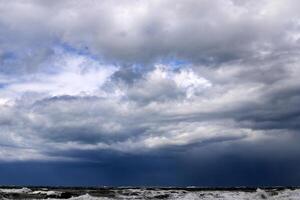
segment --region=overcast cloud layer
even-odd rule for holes
[[[192,170],[194,174],[210,171],[205,164],[216,166],[212,159],[224,163],[222,172],[227,173],[229,168],[236,169],[239,177],[244,173],[256,171],[255,166],[270,170],[276,176],[274,165],[280,165],[285,171],[280,176],[285,184],[300,184],[299,169],[291,167],[300,162],[300,109],[299,105],[300,99],[300,2],[296,0],[265,0],[259,1],[241,0],[133,1],[36,1],[32,0],[18,1],[1,0],[0,6],[0,159],[2,163],[19,161],[34,162],[45,161],[66,162],[117,163],[125,168],[132,165],[134,158],[139,158],[141,163],[138,167],[140,171],[181,162],[171,173],[188,177],[192,181],[176,182],[186,184],[198,182],[184,172]],[[156,182],[112,182],[118,184],[166,184],[160,180]],[[205,184],[241,184],[245,182],[217,180]],[[148,165],[153,155],[155,160],[152,168]],[[269,184],[281,184],[270,178]],[[256,184],[255,180],[249,180],[249,184]],[[248,169],[250,162],[254,168]],[[233,168],[235,161],[239,163]]]

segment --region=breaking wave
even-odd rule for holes
[[[244,189],[224,190],[214,190],[210,189],[206,190],[194,188],[179,188],[175,189],[167,188],[160,189],[156,188],[137,188],[133,189],[127,188],[122,188],[82,189],[62,189],[58,188],[54,189],[40,188],[5,188],[0,190],[0,199],[45,199],[56,200],[60,199],[81,200],[111,200],[116,199],[120,200],[133,199],[148,199],[183,200],[212,200],[216,199],[221,200],[290,200],[300,200],[300,189],[280,189],[276,188],[272,189],[261,189],[253,190],[245,188]]]

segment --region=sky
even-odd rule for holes
[[[57,0],[0,1],[0,185],[126,186],[251,186],[300,185],[300,46],[300,2],[296,0],[263,0],[259,1],[245,0],[105,0],[101,1]]]

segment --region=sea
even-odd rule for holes
[[[215,188],[183,187],[39,187],[23,187],[1,186],[0,191],[0,199],[46,199],[50,200],[59,199],[82,200],[115,200],[113,199],[122,200],[126,199],[155,200],[163,200],[161,199],[170,200],[226,200],[260,200],[264,199],[271,200],[300,200],[300,187],[263,187],[259,188],[249,187]]]

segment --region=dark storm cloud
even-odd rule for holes
[[[193,153],[164,156],[160,154],[154,155],[136,155],[120,154],[109,152],[89,152],[76,154],[85,158],[99,157],[99,163],[91,162],[34,162],[0,163],[1,175],[2,175],[1,184],[28,185],[28,184],[35,185],[42,183],[46,185],[97,186],[101,185],[112,186],[181,186],[194,185],[207,187],[210,186],[235,186],[239,185],[248,186],[299,185],[299,175],[297,167],[299,163],[299,157],[292,156],[288,156],[282,157],[282,152],[275,148],[266,147],[262,144],[257,144],[253,145],[239,146],[243,153],[236,151],[235,146],[224,151],[224,147],[220,146],[214,146],[208,149],[201,149]],[[262,146],[266,154],[260,154]],[[214,154],[210,154],[213,150]]]

